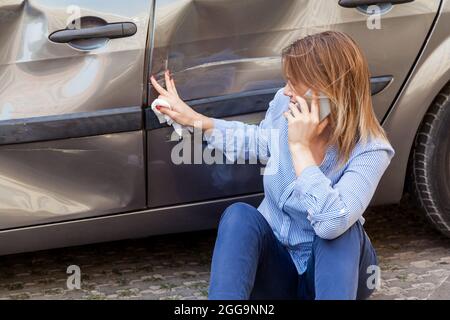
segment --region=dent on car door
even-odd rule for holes
[[[145,208],[145,184],[143,156],[142,105],[145,54],[151,7],[151,0],[134,0],[131,4],[122,0],[104,1],[62,0],[7,0],[0,3],[0,228],[5,229]],[[133,29],[128,35],[122,32],[129,26]],[[121,23],[127,23],[122,29]]]
[[[292,41],[308,34],[331,29],[347,32],[360,44],[368,58],[372,75],[372,89],[375,111],[380,120],[384,116],[413,65],[431,27],[439,6],[439,0],[394,1],[397,5],[382,4],[380,8],[381,29],[371,27],[367,7],[361,5],[362,1],[324,0],[286,0],[282,1],[262,0],[237,1],[233,0],[200,1],[155,0],[155,22],[151,63],[151,73],[162,79],[162,73],[167,66],[173,74],[181,97],[200,112],[215,117],[241,120],[250,123],[257,123],[262,119],[270,101],[277,89],[284,85],[280,64],[280,53],[282,48]],[[147,110],[146,119],[148,159],[148,206],[158,206],[253,193],[262,192],[262,181],[258,165],[174,164],[170,154],[177,142],[170,141],[171,129],[159,124],[152,112]],[[200,142],[192,143],[194,148],[205,148]],[[154,91],[149,91],[150,101],[157,96]]]

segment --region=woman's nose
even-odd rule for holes
[[[292,93],[288,87],[289,86],[285,86],[283,92],[283,94],[289,97],[293,96],[292,95]]]

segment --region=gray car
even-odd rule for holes
[[[330,29],[346,32],[358,42],[369,60],[374,108],[378,118],[387,132],[396,154],[378,187],[372,205],[397,203],[408,188],[413,193],[424,213],[439,230],[450,236],[450,0],[282,0],[204,0],[200,1],[164,0],[0,0],[0,254],[4,254],[216,227],[222,210],[233,202],[242,201],[257,206],[263,197],[261,164],[174,163],[170,154],[179,141],[171,139],[173,128],[160,123],[148,105],[158,96],[148,82],[150,73],[162,80],[164,69],[169,68],[173,74],[181,97],[196,110],[208,116],[242,121],[248,123],[260,123],[276,91],[284,85],[280,64],[281,49],[293,40],[308,34]],[[205,141],[190,141],[194,153],[205,148]]]

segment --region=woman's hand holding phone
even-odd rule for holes
[[[311,107],[310,109],[307,102],[302,96],[296,96],[297,104],[290,102],[289,105],[289,111],[283,112],[288,122],[288,142],[291,147],[309,148],[312,143],[316,140],[326,127],[328,124],[328,117],[320,121],[320,109],[319,100],[317,94],[313,91],[311,103]]]
[[[289,147],[292,157],[294,168],[297,176],[300,176],[301,172],[307,167],[311,165],[317,165],[319,161],[315,159],[312,149],[313,144],[318,143],[320,139],[321,134],[327,126],[329,121],[327,117],[320,122],[320,109],[319,100],[317,94],[313,91],[311,103],[311,108],[309,108],[307,101],[302,97],[296,95],[297,104],[290,102],[288,111],[284,112],[284,115],[288,122],[288,141]]]
[[[163,88],[156,80],[153,76],[150,77],[150,81],[155,89],[159,94],[158,99],[166,100],[173,109],[161,106],[156,107],[160,112],[167,115],[176,122],[182,125],[190,126],[207,130],[213,127],[213,123],[211,119],[195,111],[180,98],[176,89],[175,83],[169,74],[169,70],[165,70],[165,77],[166,89]]]

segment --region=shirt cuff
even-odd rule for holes
[[[301,195],[306,194],[310,194],[314,196],[320,194],[322,189],[324,185],[329,185],[330,181],[322,172],[317,165],[313,165],[306,167],[296,179],[295,186],[294,190]]]
[[[214,141],[217,141],[217,135],[220,134],[222,139],[219,140],[223,141],[223,136],[226,129],[228,127],[227,124],[228,121],[221,119],[215,118],[211,118],[212,122],[213,122],[213,126],[211,129],[205,130],[203,136],[203,140],[207,142],[209,146],[210,144],[214,145]]]

